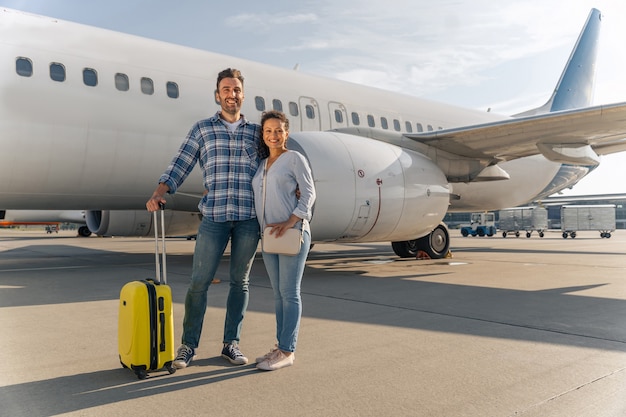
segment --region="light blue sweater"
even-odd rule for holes
[[[262,228],[267,224],[280,223],[286,221],[293,214],[308,221],[304,222],[304,230],[310,231],[308,223],[311,219],[312,213],[312,208],[316,195],[311,171],[307,161],[298,151],[286,151],[276,160],[267,171],[265,205],[263,205],[263,178],[265,171],[266,160],[262,160],[252,182],[257,218]],[[297,185],[300,190],[300,199],[296,199],[295,192]],[[295,226],[300,228],[300,222]]]

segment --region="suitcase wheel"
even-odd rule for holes
[[[147,371],[142,369],[138,369],[140,370],[136,370],[135,372],[138,378],[138,379],[142,380],[147,378]]]
[[[176,368],[171,365],[171,363],[165,365],[166,370],[170,373],[168,374],[174,374],[176,372]]]

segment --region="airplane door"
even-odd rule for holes
[[[339,128],[348,127],[347,112],[344,105],[340,103],[336,102],[329,102],[329,111],[330,123],[331,129],[335,129]]]
[[[318,104],[316,100],[310,97],[299,97],[300,113],[301,131],[321,131],[321,117]]]

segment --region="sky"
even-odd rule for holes
[[[626,102],[626,49],[622,46],[626,38],[626,0],[498,0],[384,0],[304,0],[288,3],[281,0],[218,2],[202,0],[24,0],[18,1],[0,0],[0,6],[48,16],[225,54],[286,68],[298,67],[302,72],[335,78],[457,105],[509,115],[542,105],[549,97],[557,82],[591,8],[597,8],[604,14],[597,65],[594,104]],[[564,195],[626,193],[626,152],[602,156],[600,166],[571,189],[562,191]]]

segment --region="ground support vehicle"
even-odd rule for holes
[[[498,233],[495,224],[495,213],[491,212],[481,212],[479,213],[472,213],[470,218],[471,222],[470,225],[461,227],[461,233],[463,237],[472,236],[481,236],[479,237],[488,236],[490,237]]]
[[[498,212],[499,216],[499,222],[498,227],[502,233],[502,237],[506,238],[509,233],[514,233],[517,238],[522,231],[526,233],[526,237],[530,238],[533,231],[537,231],[540,237],[544,237],[544,234],[548,227],[548,213],[545,208],[536,206],[530,207],[521,207],[505,209]]]
[[[576,238],[576,231],[599,231],[602,238],[610,238],[612,233],[616,227],[615,205],[570,205],[562,206],[561,211],[561,227],[563,239],[569,237]]]

